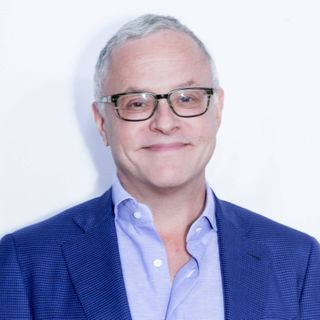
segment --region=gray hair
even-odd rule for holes
[[[98,100],[103,94],[103,89],[108,67],[108,61],[114,48],[124,43],[129,40],[136,39],[140,39],[150,34],[163,30],[171,30],[184,33],[193,39],[209,60],[211,67],[213,82],[213,86],[218,89],[219,83],[218,76],[215,64],[210,54],[203,43],[189,28],[182,24],[175,18],[167,16],[148,14],[147,15],[143,15],[133,20],[128,22],[122,26],[106,44],[104,48],[101,51],[95,68],[94,83],[94,89],[95,99]]]

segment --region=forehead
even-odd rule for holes
[[[140,39],[129,40],[114,49],[109,59],[107,75],[105,83],[108,93],[113,93],[125,90],[129,87],[154,88],[163,88],[171,89],[180,84],[193,82],[197,85],[211,85],[211,73],[210,64],[207,57],[194,40],[190,36],[180,32],[168,30],[162,30]]]

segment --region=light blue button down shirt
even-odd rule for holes
[[[115,214],[115,222],[123,274],[131,315],[134,320],[224,320],[224,308],[216,223],[214,212],[214,200],[211,189],[207,184],[206,190],[206,204],[203,213],[191,226],[187,236],[187,249],[192,258],[177,272],[173,282],[171,282],[165,246],[155,228],[151,211],[146,205],[139,203],[123,189],[117,177],[112,185],[112,192]]]

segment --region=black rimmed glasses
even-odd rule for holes
[[[208,109],[210,103],[210,99],[214,92],[214,88],[198,87],[192,87],[190,88],[181,88],[172,90],[165,94],[156,94],[148,92],[129,92],[116,94],[108,96],[103,96],[98,103],[110,103],[114,105],[114,108],[120,118],[126,121],[142,121],[151,118],[155,112],[158,106],[158,100],[162,99],[166,99],[170,107],[174,114],[180,117],[187,118],[195,117],[203,115]]]

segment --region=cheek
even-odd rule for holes
[[[117,118],[110,118],[106,121],[105,130],[108,140],[110,146],[115,157],[123,157],[125,156],[129,158],[131,153],[138,149],[140,141],[141,141],[141,137],[143,133],[140,127],[142,127],[137,123],[124,121],[116,117]]]
[[[202,156],[206,158],[211,156],[214,150],[216,143],[216,133],[217,131],[216,126],[213,122],[213,120],[211,121],[206,123],[202,125],[199,129],[199,136],[198,134],[196,143],[202,148],[203,152]]]
[[[116,146],[122,139],[121,135],[126,132],[124,131],[126,130],[121,130],[122,126],[122,120],[121,120],[117,117],[116,112],[111,108],[106,109],[106,113],[104,125],[105,132],[110,146]]]
[[[206,120],[199,123],[195,129],[195,134],[198,136],[199,142],[206,143],[208,143],[215,139],[216,134],[217,130],[217,126],[214,112],[211,109],[211,112],[207,114],[209,116],[202,120]]]
[[[109,145],[111,148],[112,152],[118,152],[118,150],[124,147],[124,148],[126,147],[122,145],[128,140],[125,137],[125,133],[114,126],[110,126],[106,127],[106,134],[108,139]]]

